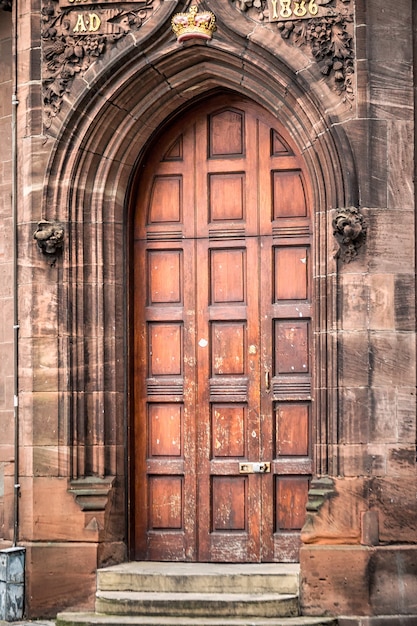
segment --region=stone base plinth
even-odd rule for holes
[[[417,612],[417,546],[402,545],[392,546],[362,546],[319,545],[303,547],[300,552],[301,572],[301,608],[304,615],[361,616],[358,620],[367,617],[385,619],[389,616],[415,616]],[[381,622],[367,620],[369,624],[378,624]],[[353,624],[362,624],[361,620]]]
[[[338,626],[417,626],[417,615],[401,616],[403,615],[388,615],[386,616],[376,616],[362,617],[358,616],[342,617],[338,617]]]
[[[26,544],[26,615],[32,618],[39,617],[55,617],[58,611],[64,608],[76,607],[91,610],[94,605],[94,598],[96,586],[96,576],[98,547],[97,543],[38,542]]]

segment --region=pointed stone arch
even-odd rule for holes
[[[325,108],[335,107],[335,99],[312,67],[308,77],[298,77],[287,61],[256,41],[248,41],[242,34],[244,17],[238,17],[232,33],[230,7],[219,9],[225,20],[218,27],[220,34],[210,45],[193,41],[178,47],[167,32],[167,23],[146,33],[147,41],[123,41],[122,50],[106,68],[102,60],[77,84],[75,104],[66,103],[62,110],[67,116],[62,128],[56,120],[49,132],[56,137],[56,147],[49,165],[44,197],[47,218],[64,222],[68,238],[59,273],[60,387],[63,446],[70,448],[69,477],[75,487],[87,477],[118,477],[120,501],[124,500],[124,479],[127,465],[126,444],[129,407],[129,356],[128,352],[129,308],[126,296],[129,277],[129,197],[136,171],[144,166],[143,155],[167,122],[185,112],[188,106],[212,93],[232,91],[253,100],[279,119],[293,138],[305,160],[312,185],[316,257],[314,261],[317,302],[315,311],[317,368],[316,443],[316,466],[319,474],[334,472],[337,459],[332,447],[337,441],[336,262],[334,258],[331,223],[333,209],[357,204],[357,183],[353,157],[338,118],[325,114]],[[92,499],[109,485],[104,480],[91,487]],[[327,94],[327,107],[319,103],[318,92]],[[303,61],[297,51],[297,63]]]

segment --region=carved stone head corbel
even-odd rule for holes
[[[55,265],[58,255],[62,252],[64,241],[64,234],[65,232],[64,227],[60,222],[40,221],[37,229],[33,235],[41,252],[47,257],[48,262],[51,266]]]
[[[365,243],[367,229],[362,215],[357,207],[349,207],[337,209],[332,223],[333,229],[333,233],[339,245],[339,249],[336,255],[344,262],[349,263],[358,255],[358,249]]]

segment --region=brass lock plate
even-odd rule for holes
[[[239,464],[239,473],[242,474],[267,473],[270,473],[271,469],[271,462],[243,462]]]

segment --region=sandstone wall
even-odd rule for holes
[[[137,158],[160,123],[193,98],[220,84],[257,99],[286,123],[306,155],[318,203],[316,271],[318,332],[321,362],[317,378],[317,473],[329,475],[329,480],[316,483],[319,502],[311,501],[303,539],[303,602],[306,612],[374,614],[399,610],[398,592],[404,571],[409,587],[400,599],[403,612],[412,611],[414,553],[403,547],[416,542],[416,437],[414,108],[413,25],[417,23],[417,9],[413,0],[356,0],[354,18],[355,69],[351,104],[342,99],[307,50],[283,39],[274,26],[249,20],[232,2],[207,1],[220,23],[213,44],[177,46],[168,24],[175,2],[163,2],[160,16],[95,58],[85,73],[67,81],[63,96],[47,92],[48,106],[62,108],[42,125],[41,44],[53,56],[53,42],[41,38],[41,21],[49,20],[36,1],[22,0],[19,5],[19,111],[19,269],[21,453],[19,471],[22,488],[20,538],[28,548],[27,605],[31,615],[51,613],[70,604],[91,604],[96,566],[126,557],[126,437],[129,408],[125,393],[128,364],[124,283],[127,228],[126,198]],[[0,422],[0,535],[9,540],[12,532],[13,457],[12,312],[12,228],[10,195],[11,153],[11,13],[0,10]],[[335,259],[331,220],[336,210],[354,204],[359,206],[367,227],[367,241],[351,264]],[[34,243],[33,232],[41,218],[65,222],[65,249],[56,264],[50,264]],[[249,19],[259,11],[251,4]],[[9,501],[3,513],[3,493]],[[348,559],[346,575],[339,574]]]
[[[13,474],[13,460],[14,456],[13,447],[14,434],[13,407],[13,368],[13,227],[11,197],[11,133],[12,87],[12,67],[11,63],[12,47],[12,27],[11,12],[1,12],[0,23],[0,141],[1,145],[0,154],[0,422],[1,426],[0,445],[0,538],[10,538],[10,527],[4,524],[4,476]]]
[[[370,1],[356,3],[357,102],[353,118],[344,125],[354,151],[359,183],[360,206],[367,223],[367,242],[358,259],[338,270],[338,414],[335,438],[337,463],[333,476],[334,489],[316,514],[309,514],[305,529],[302,562],[305,583],[303,600],[307,611],[353,614],[413,613],[416,609],[414,600],[417,590],[414,543],[417,536],[416,471],[415,336],[415,150],[413,51],[416,45],[411,26],[416,14],[416,4],[405,0],[393,3]],[[313,572],[326,571],[321,585],[315,584]],[[327,587],[327,580],[332,580],[330,593]],[[327,485],[317,484],[319,490]]]

